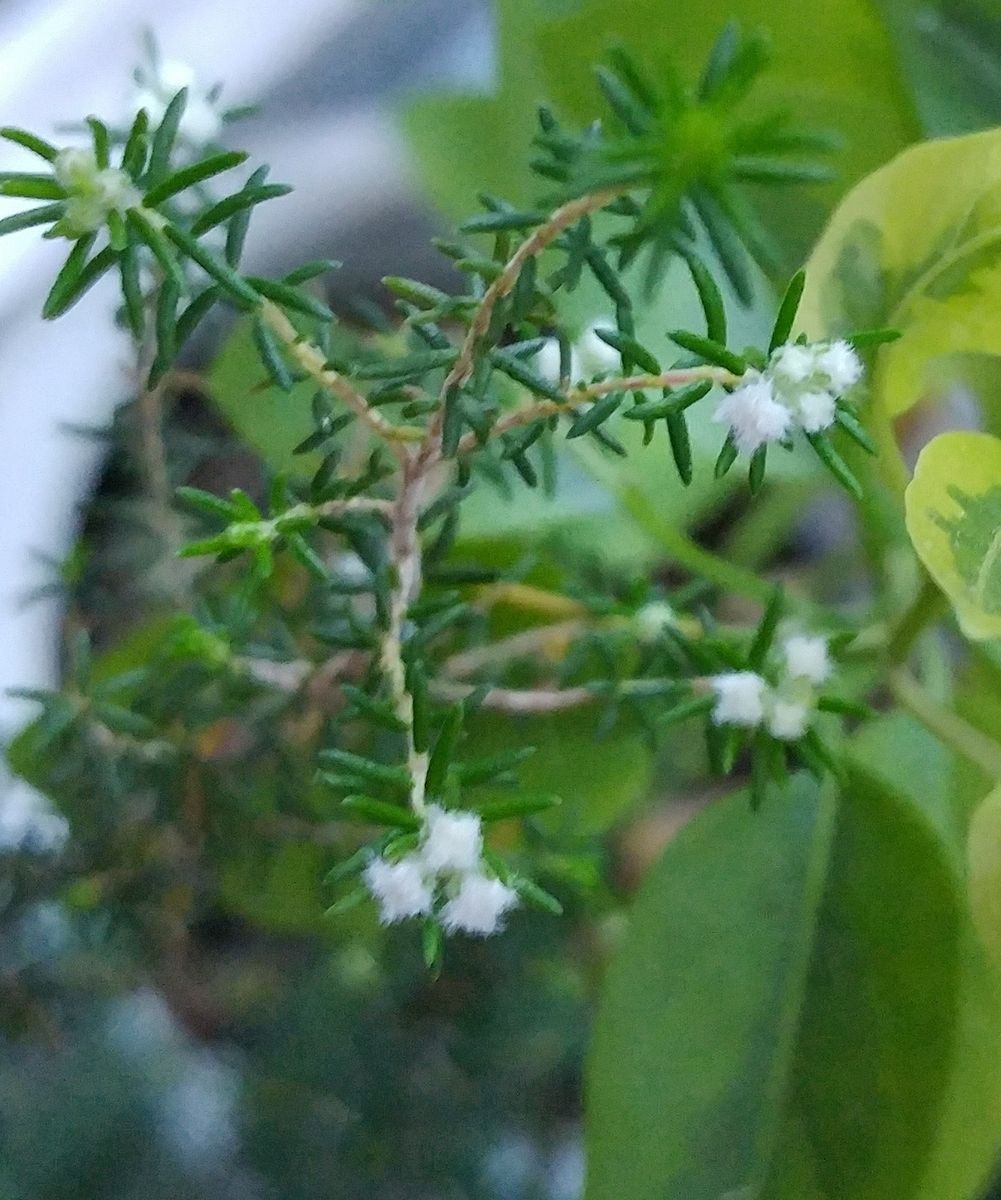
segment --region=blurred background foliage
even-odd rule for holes
[[[471,729],[471,754],[534,743],[528,786],[568,797],[558,819],[532,833],[568,914],[560,921],[517,913],[503,938],[451,947],[441,980],[430,982],[410,938],[378,928],[367,907],[330,922],[319,880],[346,843],[343,830],[316,826],[311,763],[284,722],[264,744],[248,744],[236,719],[208,729],[207,776],[176,807],[145,791],[141,763],[126,779],[101,779],[100,764],[63,763],[44,731],[30,727],[10,749],[11,761],[72,823],[64,853],[28,842],[3,854],[0,990],[5,1031],[0,1069],[0,1196],[14,1200],[205,1198],[574,1200],[583,1191],[582,1074],[597,986],[624,926],[622,905],[682,823],[714,796],[684,732],[654,747],[628,726],[601,742],[591,715],[483,719]],[[1001,21],[991,0],[823,0],[808,7],[772,0],[496,0],[496,84],[489,94],[415,95],[399,114],[430,203],[445,219],[466,215],[478,190],[529,203],[528,144],[536,103],[546,98],[564,117],[586,122],[597,108],[591,66],[619,42],[655,73],[669,55],[691,77],[725,19],[769,31],[774,63],[754,104],[785,103],[807,123],[833,127],[843,140],[838,183],[793,191],[760,207],[786,269],[800,264],[845,189],[915,140],[1001,124]],[[518,567],[522,579],[560,589],[588,576],[682,581],[706,545],[815,597],[852,601],[864,578],[843,504],[830,496],[812,458],[793,456],[770,472],[768,491],[750,508],[737,481],[715,484],[709,468],[719,436],[695,422],[696,483],[683,490],[661,450],[610,460],[577,441],[562,449],[554,501],[527,490],[500,499],[482,490],[467,504],[455,558]],[[893,1146],[866,1198],[969,1196],[995,1152],[996,1056],[988,1054],[962,1094],[946,1095],[934,1147],[929,1111],[903,1102],[892,1130],[870,1120],[865,1098],[882,1068],[926,1075],[949,1068],[924,1056],[926,1030],[877,1030],[882,1058],[841,1068],[824,1057],[831,1028],[817,1027],[797,1069],[797,1088],[834,1075],[826,1121],[839,1177],[810,1180],[793,1125],[781,1135],[789,1151],[768,1196],[837,1196],[853,1162]],[[718,974],[758,981],[762,997],[735,988],[734,1028],[757,1015],[786,953],[746,920],[763,898],[747,893],[765,876],[790,892],[810,886],[791,866],[798,853],[761,829],[754,842],[727,840],[688,869],[684,834],[652,873],[636,912],[630,955],[618,960],[608,994],[636,1001],[633,1019],[598,1023],[593,1086],[616,1087],[603,1065],[644,1048],[658,987],[639,967],[700,951],[680,938],[687,905],[711,906],[723,935],[707,949]],[[145,660],[161,639],[174,564],[165,562],[137,464],[142,414],[125,404],[107,432],[107,469],[87,511],[77,552],[55,583],[67,597],[67,631],[87,630],[98,654],[93,670],[110,678]],[[907,794],[922,814],[906,840],[863,823],[838,830],[855,849],[820,928],[834,956],[840,928],[866,929],[866,862],[895,853],[908,888],[896,901],[940,922],[963,922],[948,900],[961,842],[957,823],[950,857],[926,834],[984,793],[984,784],[903,720],[880,724],[856,753],[859,813],[872,793]],[[288,469],[291,450],[311,429],[308,394],[262,390],[244,329],[202,349],[203,375],[176,390],[166,437],[172,482],[260,490],[264,469]],[[646,1052],[653,1071],[745,1071],[765,1069],[682,1014]],[[682,270],[639,307],[638,339],[658,353],[672,327],[695,327],[696,298]],[[962,929],[956,958],[931,977],[907,946],[870,945],[872,995],[881,994],[880,964],[922,996],[961,972],[970,934]],[[611,1132],[594,1141],[593,1197],[647,1195],[639,1154],[635,1180]],[[705,1135],[702,1174],[677,1195],[713,1195],[711,1172],[722,1145],[751,1146],[760,1114],[751,1105]],[[976,660],[957,695],[970,720],[998,735],[997,664]],[[620,1101],[666,1147],[687,1114],[660,1112],[655,1085]],[[766,329],[774,281],[759,276],[752,305],[729,304],[738,345]],[[959,1028],[995,1028],[990,990],[975,978],[963,993]],[[865,1015],[823,972],[808,982],[835,1024]],[[570,299],[581,329],[603,313],[603,295],[583,285]],[[259,693],[233,686],[229,706],[266,720]],[[502,601],[490,612],[493,629],[511,631],[527,617]],[[272,583],[293,613],[303,581],[287,570]],[[716,808],[706,838],[723,837],[733,804]],[[375,279],[357,301],[385,304]],[[918,1155],[927,1172],[921,1193],[912,1190]],[[174,686],[162,703],[184,707],[185,689]],[[131,798],[119,808],[97,799],[111,793]],[[194,822],[200,854],[185,836]]]

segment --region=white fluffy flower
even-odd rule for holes
[[[769,365],[769,373],[781,384],[801,385],[807,382],[817,369],[817,354],[814,346],[788,343],[778,348],[772,355]]]
[[[590,377],[601,373],[618,372],[621,366],[620,353],[599,337],[596,331],[597,325],[591,324],[582,334],[574,346],[573,360],[576,372],[585,377]]]
[[[803,736],[808,727],[811,709],[809,705],[800,701],[779,696],[773,698],[768,706],[767,727],[770,734],[779,740],[796,740]]]
[[[835,420],[836,406],[835,397],[825,391],[809,391],[799,396],[797,406],[799,422],[804,430],[809,433],[819,432],[831,426]]]
[[[395,862],[390,862],[382,858],[374,858],[365,869],[363,876],[365,884],[378,903],[382,922],[389,924],[412,917],[430,913],[433,901],[433,892],[426,875],[426,867],[418,855],[409,855]]]
[[[845,340],[838,340],[821,349],[817,356],[817,369],[827,377],[831,390],[837,395],[842,395],[860,381],[863,373],[862,363],[853,346]]]
[[[733,434],[738,450],[750,455],[762,445],[781,440],[788,432],[792,423],[792,415],[789,409],[777,401],[770,382],[755,372],[749,371],[740,386],[722,400],[714,415],[714,421],[729,427]]]
[[[768,692],[768,684],[759,674],[748,671],[717,674],[710,681],[715,697],[712,719],[717,724],[729,724],[752,728],[758,726],[765,716],[765,704]]]
[[[427,810],[425,830],[421,851],[422,858],[428,869],[434,872],[474,872],[479,866],[482,853],[482,831],[480,817],[474,813],[462,811],[448,811],[431,804]]]
[[[93,232],[101,228],[112,211],[122,212],[140,202],[141,196],[126,173],[118,168],[99,168],[93,151],[89,149],[71,148],[60,151],[54,162],[54,173],[57,180],[68,192],[65,208],[66,220],[78,234]]]
[[[221,119],[216,106],[209,98],[209,94],[197,88],[195,73],[189,65],[173,60],[166,60],[158,64],[156,72],[145,72],[142,87],[134,97],[134,107],[145,109],[154,128],[161,121],[171,100],[183,87],[188,89],[187,100],[179,127],[181,138],[195,145],[203,145],[216,139],[221,129]]]
[[[484,936],[497,932],[501,926],[502,917],[517,904],[518,899],[515,891],[497,879],[478,874],[470,874],[463,879],[456,893],[445,905],[441,914],[443,924],[449,932],[462,931],[472,934]]]
[[[815,685],[820,685],[828,679],[832,669],[828,651],[827,639],[822,636],[799,635],[787,637],[782,647],[787,673],[794,678],[805,679]]]

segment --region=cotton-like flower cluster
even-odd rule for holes
[[[832,669],[825,637],[796,634],[785,639],[781,647],[781,668],[777,684],[773,685],[763,676],[753,671],[728,672],[714,676],[710,681],[714,697],[712,719],[714,723],[752,729],[762,726],[776,739],[792,741],[801,738],[807,731],[816,705],[816,689],[828,679]]]
[[[382,922],[389,924],[414,917],[430,916],[435,910],[447,932],[460,931],[479,936],[495,933],[501,928],[503,918],[518,902],[517,892],[484,870],[481,818],[473,812],[448,810],[430,804],[427,809],[419,844],[414,851],[395,861],[379,857],[369,862],[363,874],[364,882],[378,904]]]
[[[141,197],[126,172],[115,168],[99,168],[93,149],[85,148],[68,148],[60,152],[54,162],[55,179],[66,190],[65,221],[75,236],[95,232],[103,226],[112,210],[122,213],[128,208],[140,203]]]
[[[569,371],[569,378],[571,382],[620,369],[621,362],[619,352],[600,338],[596,331],[600,326],[597,321],[587,327],[572,347]],[[549,383],[557,386],[560,382],[560,352],[558,340],[550,337],[534,355],[533,366],[538,375]]]
[[[797,427],[807,433],[820,433],[835,422],[837,401],[861,380],[863,371],[860,359],[850,342],[840,341],[809,344],[789,343],[776,349],[763,372],[751,369],[746,372],[738,387],[720,402],[714,415],[715,421],[728,427],[740,453],[753,454],[760,446],[786,439]]]
[[[221,118],[218,107],[211,93],[198,87],[194,70],[186,64],[171,59],[157,63],[155,69],[144,69],[138,73],[139,89],[133,99],[133,111],[141,108],[146,110],[152,126],[157,126],[162,119],[170,102],[181,89],[188,89],[187,100],[178,131],[181,138],[193,146],[203,146],[215,140],[221,131]]]

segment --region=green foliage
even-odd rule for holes
[[[865,747],[835,810],[803,779],[752,819],[740,795],[694,819],[650,875],[605,989],[590,1065],[590,1196],[706,1195],[744,1189],[766,1196],[936,1196],[970,1195],[991,1168],[995,1141],[980,1127],[959,1155],[950,1121],[976,1095],[997,1121],[997,1085],[970,1063],[971,1020],[983,1030],[997,1026],[1001,1011],[963,914],[962,883],[952,849],[909,795],[910,786],[920,787],[922,806],[947,797],[926,773],[894,788],[876,777],[867,761],[889,766],[884,751],[907,745],[897,734]],[[939,1121],[947,1122],[948,1136],[938,1137]]]
[[[1001,527],[1001,441],[987,434],[956,432],[935,437],[923,450],[907,493],[907,528],[917,554],[954,607],[965,635],[979,639],[1001,636],[1001,577],[998,572],[998,532]]]
[[[319,1008],[334,995],[346,1025],[317,1058],[297,1054],[280,1159],[314,1121],[324,1150],[364,1179],[374,1157],[405,1164],[410,1131],[392,1070],[324,1110],[307,1097],[374,1048],[409,1056],[379,987],[421,1004],[464,1010],[466,980],[495,972],[522,936],[546,944],[564,913],[587,975],[614,941],[590,1063],[590,1196],[954,1200],[985,1182],[1001,1129],[998,982],[973,929],[996,941],[995,792],[970,828],[971,908],[962,849],[969,809],[1001,777],[996,655],[988,643],[952,682],[931,575],[974,640],[998,634],[993,575],[1001,462],[990,434],[945,434],[926,447],[909,488],[891,422],[931,387],[993,357],[995,132],[912,148],[854,188],[802,271],[782,265],[829,203],[831,137],[810,122],[843,115],[853,176],[909,138],[915,127],[888,30],[920,73],[908,5],[855,3],[815,13],[810,71],[804,72],[802,13],[775,13],[773,39],[756,32],[757,4],[710,38],[711,12],[588,3],[501,5],[503,81],[497,98],[449,106],[451,187],[475,166],[479,210],[435,244],[454,269],[451,288],[393,275],[383,281],[394,308],[360,329],[336,323],[315,284],[335,263],[319,260],[274,279],[243,274],[239,260],[254,207],[285,194],[261,166],[224,189],[244,154],[182,139],[185,89],[122,131],[89,117],[86,149],[64,150],[20,129],[1,132],[43,168],[0,175],[0,194],[41,203],[0,223],[71,242],[42,311],[56,318],[107,272],[116,272],[142,394],[123,416],[123,514],[86,530],[115,548],[127,519],[155,533],[126,543],[127,577],[167,586],[115,651],[85,561],[46,586],[71,589],[63,688],[24,694],[39,714],[9,749],[12,768],[50,796],[70,824],[65,852],[11,855],[18,869],[0,914],[15,927],[41,894],[172,978],[200,959],[193,939],[220,923],[330,953]],[[163,408],[201,386],[173,366],[187,341],[220,302],[243,314],[204,382],[227,427],[170,436]],[[794,547],[800,509],[830,479],[860,505],[862,543],[807,561]],[[649,872],[626,932],[610,911],[670,812],[668,796],[700,809]],[[463,1155],[444,1173],[419,1171],[433,1193],[489,1188]],[[268,1006],[226,982],[185,1009]],[[579,83],[613,14],[626,47],[603,47],[583,110]],[[10,967],[28,1015],[50,978]],[[531,969],[578,999],[582,984],[534,957]],[[524,102],[542,79],[556,105],[535,110],[534,150]],[[406,1071],[423,1082],[431,1066],[415,1054]],[[356,1109],[379,1131],[374,1145],[357,1128]],[[529,171],[509,172],[509,137]],[[917,559],[899,535],[903,506]],[[861,358],[875,367],[871,404]]]
[[[891,417],[907,411],[930,392],[939,392],[965,379],[964,355],[998,355],[1000,330],[993,318],[998,277],[998,214],[1001,197],[996,180],[1001,144],[996,130],[915,146],[863,181],[842,202],[809,259],[802,311],[803,325],[812,336],[841,334],[852,328],[872,328],[888,325],[902,332],[899,341],[880,350],[873,375],[873,401]],[[929,207],[923,200],[933,189],[936,202]]]
[[[452,216],[458,216],[476,189],[514,189],[518,202],[531,195],[516,130],[524,126],[542,96],[552,100],[561,116],[582,121],[591,115],[589,74],[614,43],[622,45],[666,91],[680,75],[692,76],[702,68],[706,49],[718,32],[720,14],[712,5],[685,3],[674,7],[668,21],[656,0],[622,6],[603,0],[584,0],[557,7],[542,0],[512,1],[497,6],[498,84],[494,96],[452,95],[416,99],[403,116],[408,136],[417,147],[431,196]],[[744,2],[730,7],[729,13],[751,30],[763,25],[768,31],[770,66],[752,110],[766,133],[769,112],[792,108],[798,122],[828,124],[836,112],[846,148],[837,164],[851,183],[917,136],[914,108],[895,63],[891,41],[874,4],[857,0],[813,13],[809,70],[805,70],[800,13],[768,3]],[[772,195],[757,209],[775,241],[801,252],[808,245],[840,191],[828,185],[789,204]],[[811,149],[815,144],[808,136],[797,142],[798,129],[787,139],[790,150]],[[450,148],[464,147],[458,161]]]

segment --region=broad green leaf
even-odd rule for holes
[[[832,802],[802,777],[755,815],[741,793],[706,809],[685,828],[650,873],[634,905],[629,932],[609,970],[596,1021],[587,1071],[588,1200],[712,1200],[760,1182],[795,1041],[797,1005],[807,969],[814,912],[821,892],[832,827]]]
[[[877,0],[894,35],[902,70],[908,82],[925,130],[931,137],[968,132],[1001,123],[1001,23],[994,0],[942,0],[938,4],[909,0]]]
[[[595,741],[596,713],[588,710],[543,716],[515,717],[491,712],[477,715],[467,723],[467,738],[462,747],[460,758],[476,758],[526,746],[537,746],[537,752],[518,768],[519,791],[559,795],[564,803],[537,820],[564,836],[585,837],[605,830],[648,793],[652,777],[652,753],[637,735],[619,729],[605,741]],[[513,795],[510,788],[485,788],[477,790],[477,798],[502,800]]]
[[[922,451],[906,495],[906,519],[908,532],[919,557],[952,604],[965,635],[976,640],[1001,636],[1001,441],[986,433],[952,432],[935,437]]]
[[[249,321],[241,321],[224,343],[208,373],[207,386],[210,397],[236,432],[273,470],[302,473],[319,465],[317,454],[294,456],[291,450],[315,430],[311,412],[311,398],[316,389],[311,383],[299,383],[288,393],[272,384],[254,345]]]
[[[1000,355],[1001,345],[1001,130],[935,141],[910,148],[856,186],[842,202],[810,257],[800,319],[804,328],[816,337],[840,334],[855,328],[892,327],[901,331],[901,338],[879,350],[872,379],[873,400],[891,417],[906,411],[930,392],[965,378],[963,355]]]
[[[948,1084],[943,1097],[931,1153],[918,1194],[919,1200],[948,1200],[952,1197],[978,1196],[996,1164],[1001,1143],[1001,992],[998,974],[992,968],[967,910],[961,914],[954,1051]],[[867,724],[852,743],[854,757],[870,777],[899,792],[937,835],[963,887],[966,870],[967,825],[974,794],[982,795],[982,783],[967,777],[966,766],[909,717],[897,713]]]
[[[731,798],[697,818],[668,849],[637,900],[629,936],[613,962],[599,1012],[589,1075],[590,1200],[716,1200],[725,1194],[791,1200],[838,1196],[840,1200],[951,1200],[968,1192],[924,1189],[925,1178],[981,1180],[1001,1122],[995,1122],[966,1149],[938,1145],[938,1119],[958,1109],[954,1094],[975,1070],[958,1038],[977,1027],[977,1010],[964,1011],[964,929],[955,859],[928,814],[856,766],[838,806],[832,841],[814,785],[802,780],[753,817],[741,797]]]
[[[975,812],[971,821],[968,838],[969,881],[971,905],[977,928],[983,942],[997,963],[1001,966],[1001,787],[997,787],[984,799]]]

